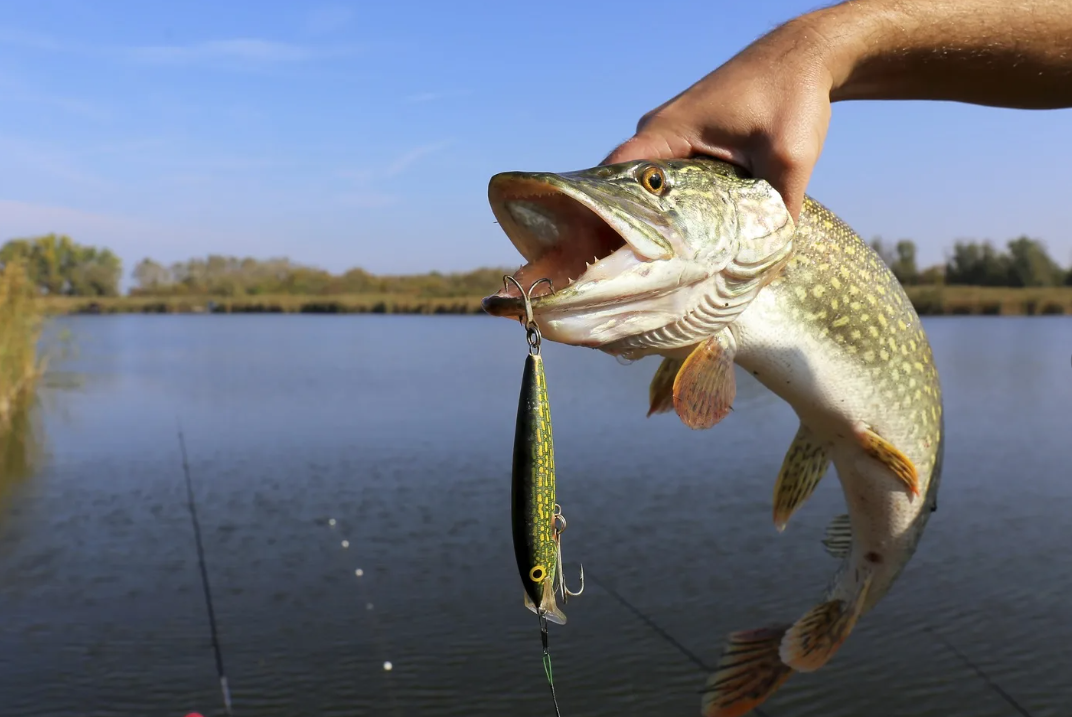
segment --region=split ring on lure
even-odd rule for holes
[[[557,586],[564,605],[570,596],[579,596],[584,590],[583,565],[581,569],[581,588],[574,593],[566,587],[562,573],[561,545],[560,538],[567,525],[556,502],[556,479],[552,430],[546,380],[540,348],[542,337],[532,314],[531,291],[545,281],[554,293],[553,283],[548,279],[540,279],[533,283],[526,292],[513,276],[504,276],[504,287],[508,280],[518,287],[524,302],[525,314],[522,322],[526,329],[529,352],[525,364],[516,420],[512,470],[512,525],[514,552],[525,593],[524,604],[532,611],[554,623],[566,624],[566,617],[557,604],[555,592]]]

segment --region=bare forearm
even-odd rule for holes
[[[809,36],[825,49],[827,68],[830,74],[832,101],[867,99],[919,99],[956,101],[993,106],[1036,109],[1072,107],[1072,1],[1059,0],[852,0],[798,18],[782,29]]]

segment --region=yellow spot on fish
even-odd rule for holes
[[[889,353],[885,349],[881,349],[879,354],[881,359],[886,362],[889,358]],[[894,367],[893,369],[895,373],[897,369]]]
[[[863,358],[865,362],[869,363],[874,360],[874,351],[868,350],[863,354]]]
[[[874,326],[868,326],[869,334],[873,337],[878,337],[879,333],[878,329]]]
[[[794,290],[796,295],[799,300],[803,300],[806,298],[807,294],[806,290],[802,287],[798,286]]]
[[[833,327],[838,328],[847,324],[850,320],[848,316],[840,316],[833,321]],[[834,305],[835,304],[833,308],[837,308],[835,299]]]
[[[887,327],[887,320],[885,316],[881,314],[877,316],[879,324],[883,327]]]
[[[820,284],[816,284],[812,289],[812,294],[817,298],[821,298],[825,292],[825,287]]]
[[[841,289],[841,283],[839,279],[835,276],[830,278],[831,285],[836,289]]]

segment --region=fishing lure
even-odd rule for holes
[[[504,287],[508,280],[516,285],[524,303],[525,316],[521,320],[526,329],[529,352],[526,358],[516,418],[512,473],[512,528],[515,557],[524,588],[524,604],[540,617],[544,668],[558,712],[548,650],[547,621],[565,625],[566,616],[558,605],[555,594],[557,588],[565,605],[569,596],[579,596],[584,590],[583,565],[580,572],[581,586],[575,593],[566,587],[562,572],[561,535],[567,526],[556,500],[556,478],[552,429],[545,371],[540,349],[542,336],[532,314],[531,293],[538,284],[546,282],[553,293],[553,285],[549,279],[536,280],[526,292],[512,276],[504,276]]]
[[[581,570],[582,588],[575,593],[567,589],[562,576],[561,551],[561,535],[567,526],[556,500],[556,478],[551,418],[543,360],[540,352],[541,334],[532,314],[530,299],[532,290],[539,284],[545,282],[554,290],[549,279],[541,279],[533,283],[526,293],[514,277],[506,276],[503,282],[512,281],[522,293],[525,307],[524,323],[529,347],[524,369],[516,419],[512,474],[512,521],[514,550],[518,569],[524,586],[526,607],[554,623],[565,624],[567,618],[557,603],[555,591],[559,590],[564,604],[570,596],[579,595],[583,590],[583,566]]]

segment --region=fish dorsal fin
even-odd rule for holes
[[[790,627],[780,645],[780,656],[783,663],[800,672],[815,672],[829,661],[849,636],[859,618],[874,572],[864,571],[851,596],[845,600],[835,599],[815,606]]]
[[[823,543],[827,553],[833,557],[841,559],[845,557],[851,552],[852,538],[852,528],[849,514],[841,514],[832,519],[826,530]]]
[[[677,374],[673,386],[673,402],[677,413],[685,425],[693,429],[711,428],[724,418],[731,410],[736,391],[734,363],[736,344],[728,329],[723,329],[696,347],[686,359]]]
[[[920,493],[918,473],[914,463],[891,443],[879,435],[871,427],[861,424],[856,427],[857,440],[867,454],[883,464],[917,497]]]
[[[649,396],[650,406],[647,416],[668,412],[674,409],[674,397],[673,393],[676,376],[684,363],[684,359],[667,357],[661,362],[653,378],[649,388]]]
[[[773,508],[773,518],[776,528],[779,532],[783,531],[792,514],[809,499],[829,467],[830,459],[826,446],[820,442],[811,430],[802,423],[799,428],[783,460],[774,491]]]

